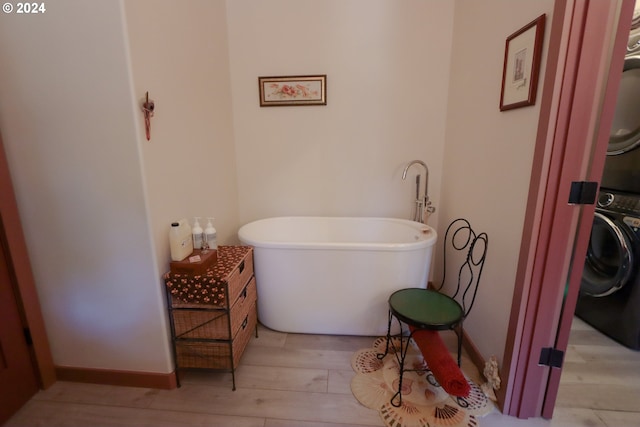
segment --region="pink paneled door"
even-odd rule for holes
[[[600,182],[604,168],[605,158],[615,111],[618,92],[634,7],[636,0],[623,0],[618,2],[591,2],[588,18],[584,34],[584,42],[583,55],[588,56],[592,46],[600,46],[604,52],[613,43],[609,66],[585,71],[585,76],[576,90],[594,83],[602,84],[602,94],[595,91],[594,96],[596,116],[590,118],[589,124],[594,127],[594,138],[585,142],[585,153],[592,149],[592,155],[588,160],[587,168],[582,168],[581,173],[586,172],[585,181]],[[572,268],[569,272],[567,289],[557,334],[555,347],[566,351],[572,321],[583,272],[584,261],[591,233],[595,204],[584,208],[578,226],[572,261]],[[550,373],[542,413],[544,417],[551,418],[555,404],[560,380],[561,371],[553,368]],[[604,18],[615,13],[616,4],[620,5],[620,13],[613,30]],[[565,186],[570,183],[566,182],[560,183]],[[602,99],[602,105],[597,104]]]
[[[557,0],[553,14],[538,133],[523,241],[504,363],[507,380],[503,412],[521,418],[540,416],[552,418],[562,368],[551,368],[540,364],[541,349],[548,348],[565,351],[578,293],[595,206],[591,204],[577,205],[568,203],[571,183],[581,181],[600,182],[634,5],[634,0],[600,1],[576,0]]]

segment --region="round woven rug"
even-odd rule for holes
[[[386,337],[375,339],[372,348],[357,351],[352,357],[351,364],[356,373],[351,383],[351,390],[358,401],[365,406],[378,411],[386,426],[393,427],[469,427],[478,426],[477,418],[493,411],[494,405],[485,395],[477,384],[466,373],[465,376],[471,387],[470,395],[465,398],[451,396],[444,391],[428,368],[416,346],[410,345],[404,364],[410,369],[424,369],[424,371],[405,371],[403,378],[402,404],[399,408],[391,405],[390,400],[398,390],[399,374],[399,365],[394,354],[390,351],[384,359],[380,360],[377,355],[385,352]]]

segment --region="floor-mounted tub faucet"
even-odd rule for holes
[[[401,179],[406,180],[406,176],[409,168],[414,164],[418,164],[424,167],[425,171],[425,182],[424,197],[420,199],[420,175],[417,175],[416,180],[416,194],[415,207],[413,221],[424,223],[424,218],[425,214],[430,214],[435,212],[435,207],[433,207],[428,195],[428,183],[429,171],[426,163],[420,160],[412,160],[405,168]]]

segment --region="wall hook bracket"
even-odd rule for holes
[[[155,105],[154,101],[149,99],[149,93],[147,90],[146,96],[142,103],[142,110],[144,114],[145,123],[145,127],[146,137],[149,142],[150,136],[151,118],[154,114]]]

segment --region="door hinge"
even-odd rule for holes
[[[25,338],[25,340],[28,346],[32,346],[33,344],[31,333],[29,328],[24,328],[23,330]]]
[[[576,181],[571,183],[569,198],[568,202],[569,204],[588,205],[594,204],[596,200],[598,191],[598,182]]]
[[[539,362],[539,366],[548,366],[554,368],[561,368],[563,364],[564,352],[560,350],[553,348],[548,347],[543,349],[542,347]]]

